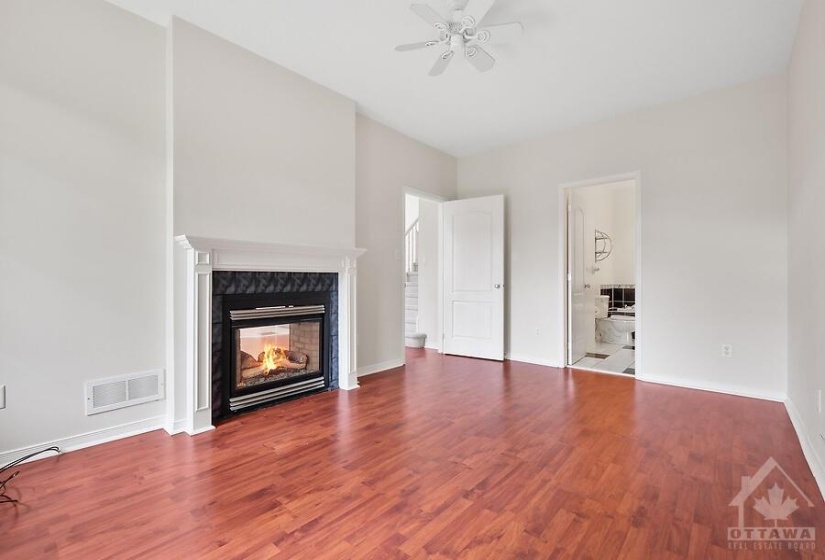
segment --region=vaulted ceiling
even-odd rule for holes
[[[435,34],[409,10],[408,0],[108,0],[113,3],[165,26],[173,14],[303,75],[354,100],[360,112],[439,149],[460,157],[647,106],[659,104],[782,71],[787,65],[803,0],[498,0],[485,19],[485,25],[520,20],[525,26],[525,37],[515,44],[488,46],[497,63],[491,71],[480,74],[464,60],[456,59],[442,76],[434,78],[427,75],[441,49],[437,47],[406,53],[394,52],[396,44],[428,40]],[[430,0],[431,7],[446,13],[447,0]]]

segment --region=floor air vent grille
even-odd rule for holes
[[[157,371],[143,372],[90,381],[86,383],[86,414],[90,415],[153,401],[163,398],[163,373],[161,369]]]

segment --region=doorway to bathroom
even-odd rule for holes
[[[639,174],[562,185],[563,213],[562,234],[565,244],[563,255],[565,324],[564,351],[565,366],[622,375],[636,375],[639,362],[639,242]]]

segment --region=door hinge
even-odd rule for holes
[[[567,275],[567,280],[568,282],[572,281],[572,275],[573,274],[569,273]]]
[[[567,208],[568,213],[571,213],[573,209],[572,205],[568,205]]]

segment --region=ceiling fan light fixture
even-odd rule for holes
[[[396,51],[403,52],[442,44],[450,49],[440,55],[428,75],[437,76],[443,73],[456,52],[463,53],[478,71],[485,72],[493,68],[496,59],[480,45],[504,43],[518,39],[523,32],[523,24],[516,22],[493,25],[477,29],[496,0],[467,0],[461,9],[456,1],[449,4],[450,10],[449,15],[445,18],[424,1],[418,0],[409,6],[412,11],[438,32],[438,38],[430,41],[396,46]]]

